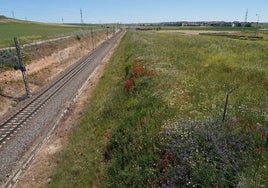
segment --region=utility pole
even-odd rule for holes
[[[81,29],[83,26],[83,15],[82,8],[80,8],[80,12],[81,20]]]
[[[257,37],[258,26],[259,24],[259,19],[260,15],[258,14],[256,14],[257,18],[256,28],[255,37]]]
[[[27,80],[26,68],[25,67],[23,63],[21,51],[18,40],[17,41],[17,37],[15,37],[14,40],[15,45],[17,53],[18,59],[19,67],[22,73],[23,79],[25,86],[27,97],[31,97],[31,95]]]
[[[94,34],[92,28],[91,30],[91,40],[93,48],[94,49],[95,49],[94,38]]]
[[[260,15],[258,14],[256,14],[257,18],[257,27],[259,23],[259,19]]]
[[[109,27],[107,25],[106,30],[106,38],[108,41],[109,37],[109,30],[108,32]]]
[[[247,8],[245,15],[244,23],[244,27],[248,26],[247,25],[248,14],[248,10]]]
[[[12,12],[12,16],[14,20],[15,19],[15,15],[13,10]]]

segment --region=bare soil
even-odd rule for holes
[[[231,33],[229,34],[237,33],[237,31],[219,31],[203,30],[162,30],[164,31],[158,31],[161,32],[167,33],[167,32],[171,33],[176,32],[182,33],[188,35],[198,35],[204,33],[224,33],[222,32],[227,33]]]
[[[55,131],[48,141],[42,146],[32,161],[27,169],[19,178],[14,187],[24,188],[33,187],[45,187],[51,180],[51,174],[58,163],[60,159],[60,154],[67,143],[70,136],[75,126],[79,124],[81,116],[86,109],[87,104],[91,97],[95,87],[102,74],[104,67],[108,62],[114,50],[112,50],[105,59],[103,63],[97,67],[93,74],[92,74],[87,86],[74,104],[65,115]],[[91,37],[82,37],[80,41],[74,37],[55,44],[45,44],[38,47],[38,50],[28,49],[27,56],[30,56],[32,60],[26,65],[31,92],[34,92],[41,88],[46,83],[57,75],[68,66],[75,62],[88,53],[93,49]],[[0,85],[3,91],[0,97],[0,116],[15,106],[24,97],[22,97],[25,92],[20,71],[12,71],[14,70],[0,73]],[[103,42],[106,38],[106,32],[94,36],[96,46]]]

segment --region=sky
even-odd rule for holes
[[[18,19],[33,21],[59,23],[81,23],[81,19],[80,8],[82,11],[83,23],[142,23],[184,21],[239,21],[243,22],[245,19],[246,11],[248,10],[247,22],[255,22],[259,19],[260,22],[268,22],[268,0],[0,0],[0,14],[9,17],[14,17]]]

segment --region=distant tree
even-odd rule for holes
[[[241,27],[243,25],[239,22],[237,25],[237,27]]]
[[[245,25],[245,27],[251,27],[252,26],[251,23],[247,22]]]

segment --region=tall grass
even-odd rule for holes
[[[268,120],[267,108],[268,100],[268,76],[267,71],[268,43],[259,41],[245,41],[207,36],[192,36],[175,33],[140,32],[128,32],[107,68],[96,90],[88,111],[74,133],[67,148],[62,154],[62,159],[53,177],[50,187],[155,187],[181,186],[207,186],[212,187],[237,186],[246,187],[267,186],[267,150],[265,143]],[[226,93],[233,88],[238,88],[230,95],[227,112],[227,120],[224,124],[218,120],[222,117]]]

